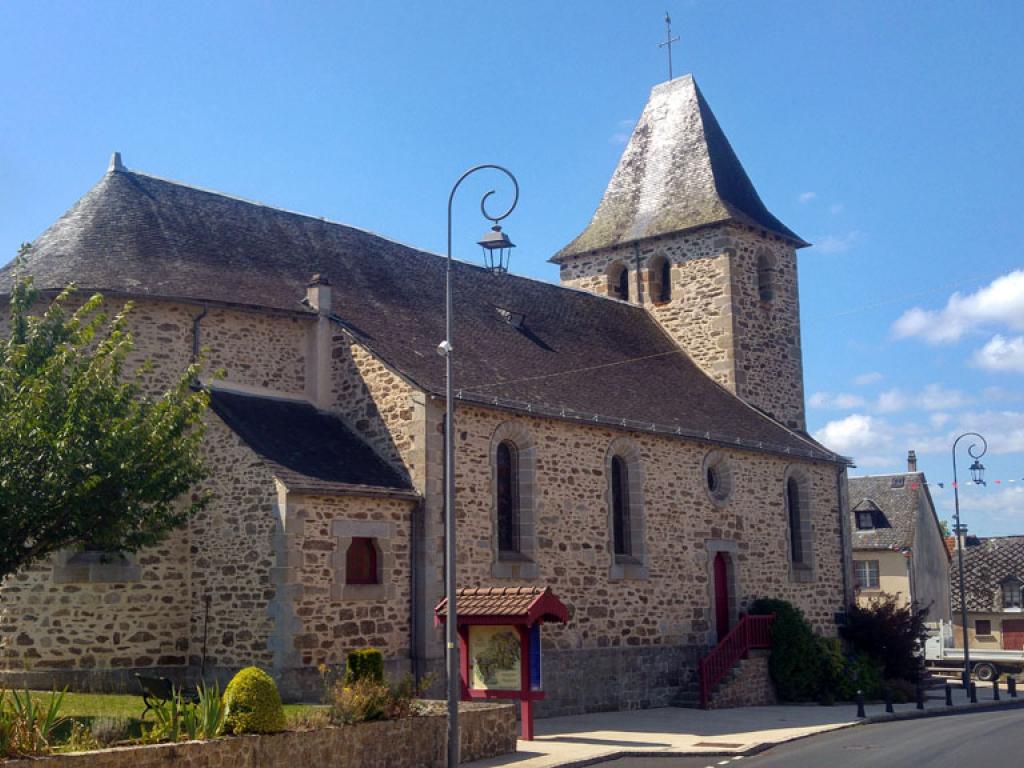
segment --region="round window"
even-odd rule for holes
[[[706,457],[703,463],[703,471],[706,490],[712,502],[718,505],[723,505],[729,497],[732,489],[732,475],[731,466],[724,454],[719,451],[712,451]]]

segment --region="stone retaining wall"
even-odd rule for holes
[[[777,704],[775,689],[771,679],[768,665],[770,651],[751,651],[747,659],[742,660],[712,695],[709,704],[709,709],[718,709],[748,706],[764,706]]]
[[[11,761],[4,764],[11,768],[31,765],[35,768],[263,768],[280,765],[299,765],[305,768],[438,768],[445,766],[447,744],[446,719],[442,714],[399,720],[262,736],[256,735],[169,744],[137,746]],[[517,728],[513,706],[506,704],[463,704],[460,720],[461,763],[515,752]]]

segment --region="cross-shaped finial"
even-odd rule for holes
[[[671,19],[669,14],[666,10],[665,16],[666,30],[666,41],[658,44],[658,48],[668,48],[669,81],[673,79],[672,60],[672,44],[681,40],[678,36],[672,38],[671,29]]]

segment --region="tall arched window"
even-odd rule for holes
[[[652,301],[659,304],[669,302],[672,294],[671,273],[671,262],[664,256],[656,256],[650,263],[648,268],[649,288]]]
[[[799,484],[795,478],[791,477],[787,482],[786,490],[789,525],[791,559],[796,564],[804,564],[801,505]]]
[[[774,296],[774,265],[771,256],[763,251],[758,258],[757,268],[758,292],[760,300],[764,302],[769,302],[773,300]]]
[[[346,553],[346,571],[345,580],[347,584],[364,585],[380,584],[379,576],[377,549],[372,537],[353,537]]]
[[[609,284],[608,282],[609,295],[615,298],[625,301],[629,301],[629,275],[628,270],[625,265],[620,262],[615,262],[609,269],[608,276]]]
[[[613,456],[611,466],[611,487],[614,555],[632,555],[632,550],[630,516],[628,468],[624,458],[620,456]]]
[[[496,456],[497,520],[499,553],[520,553],[520,542],[519,476],[518,463],[518,451],[513,443],[506,440],[498,444]]]

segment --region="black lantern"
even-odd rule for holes
[[[985,469],[984,465],[979,462],[981,461],[976,459],[970,467],[970,469],[972,480],[975,485],[985,485],[984,474]]]
[[[485,265],[487,269],[496,274],[502,274],[507,272],[511,250],[515,246],[497,223],[489,230],[478,243],[483,250]]]

